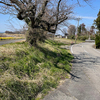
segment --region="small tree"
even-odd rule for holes
[[[70,25],[68,28],[68,34],[71,35],[75,35],[76,29],[77,28],[73,25]]]
[[[81,25],[81,33],[82,35],[86,35],[87,31],[85,27],[85,24],[83,22]]]
[[[95,27],[93,26],[91,26],[90,31],[90,35],[93,35],[94,33],[94,31]]]
[[[87,31],[85,27],[85,24],[83,23],[79,25],[81,26],[78,27],[78,36],[85,35],[86,35]]]
[[[78,28],[78,36],[81,36],[81,24]]]

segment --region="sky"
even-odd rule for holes
[[[90,0],[89,4],[88,4],[84,2],[82,1],[84,0],[79,0],[80,2],[80,4],[81,6],[78,5],[78,6],[74,8],[74,16],[75,16],[79,18],[80,16],[81,20],[79,21],[79,25],[80,24],[84,23],[86,26],[84,27],[88,28],[92,25],[93,25],[94,18],[95,20],[97,17],[98,11],[99,13],[100,5],[100,0]],[[24,21],[20,21],[16,18],[13,17],[15,16],[7,15],[0,14],[0,32],[5,32],[6,30],[11,31],[15,31],[20,29],[25,25]],[[75,25],[76,26],[78,25],[78,21],[74,20],[70,20],[67,22],[71,25]],[[75,0],[73,0],[69,3],[75,2]]]
[[[92,26],[90,25],[93,25],[94,18],[95,20],[97,17],[98,11],[99,13],[100,5],[100,0],[90,0],[90,3],[88,4],[84,2],[83,2],[79,4],[84,5],[80,7],[80,6],[75,8],[74,10],[75,16],[82,18],[81,19],[79,23],[79,24],[83,23],[87,26],[86,27]],[[74,21],[71,22],[76,26],[77,22],[76,20],[76,22]]]

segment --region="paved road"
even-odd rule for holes
[[[92,48],[93,43],[80,43],[82,44],[77,44],[72,46],[71,48],[71,52],[73,53],[75,59],[72,61],[73,67],[72,65],[72,70],[71,75],[72,73],[71,79],[66,79],[65,83],[54,91],[52,92],[43,99],[44,100],[100,100],[100,50],[96,50]]]
[[[12,43],[24,40],[26,39],[17,39],[15,40],[4,40],[0,41],[0,45]]]

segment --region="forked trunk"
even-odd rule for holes
[[[29,28],[26,35],[26,41],[29,42],[30,45],[33,46],[37,46],[37,41],[38,37],[37,34],[37,30],[38,29],[34,28],[29,27]]]
[[[29,44],[32,46],[36,46],[35,47],[37,46],[37,42],[39,41],[44,42],[45,40],[46,38],[47,40],[47,33],[46,35],[47,32],[43,30],[42,29],[29,27],[29,28],[26,35],[26,41],[30,43]]]

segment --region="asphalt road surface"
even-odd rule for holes
[[[71,79],[66,79],[65,83],[57,88],[57,89],[49,93],[43,100],[100,100],[100,50],[97,50],[92,47],[94,43],[82,43],[80,44],[73,45],[71,48],[71,51],[74,56],[74,60],[72,62],[73,67],[72,65]]]
[[[15,40],[4,40],[0,41],[0,45],[12,43],[25,40],[26,39],[17,39]]]

